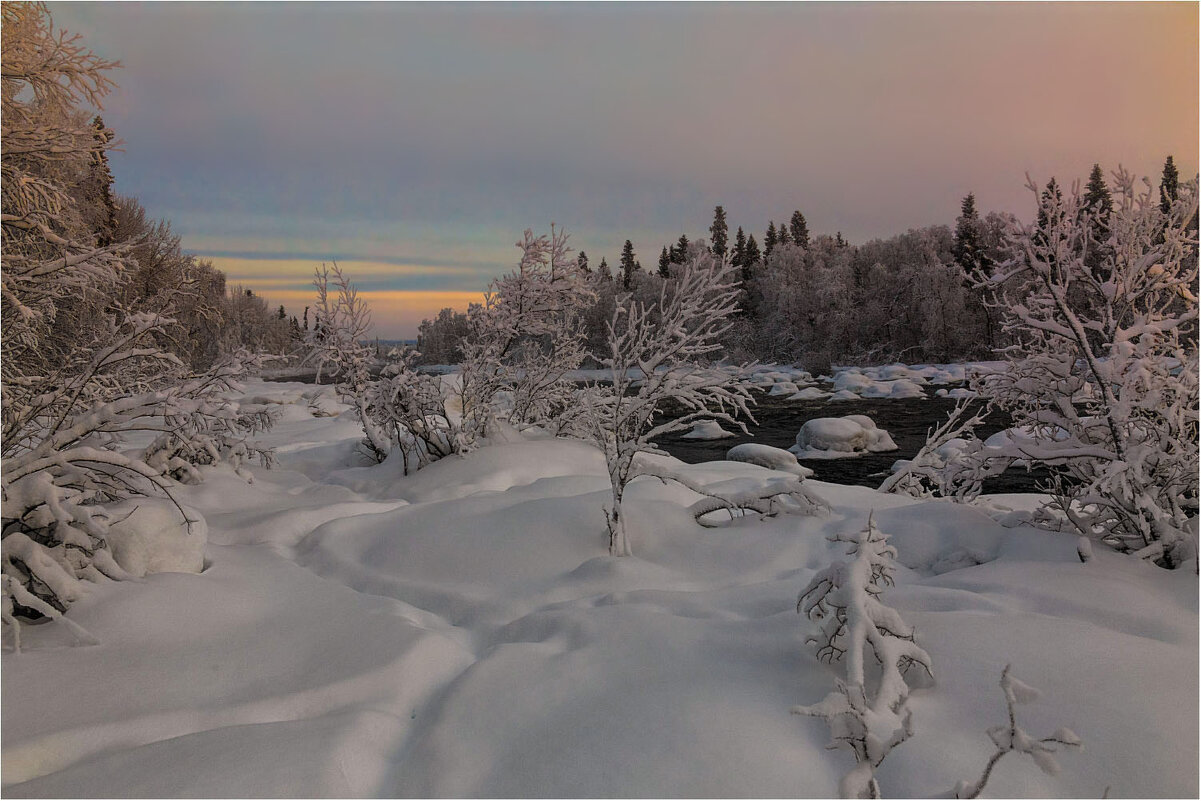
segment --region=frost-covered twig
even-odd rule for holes
[[[1058,746],[1080,749],[1082,745],[1080,738],[1069,728],[1061,727],[1051,736],[1035,740],[1016,723],[1016,704],[1032,702],[1038,698],[1038,691],[1013,677],[1010,672],[1011,666],[1007,664],[1002,673],[1000,684],[1006,700],[1008,724],[989,728],[988,735],[998,749],[990,757],[980,777],[974,782],[960,781],[954,791],[955,798],[978,799],[988,781],[995,766],[1002,757],[1011,752],[1025,753],[1031,757],[1043,772],[1049,775],[1057,775],[1060,766],[1054,756]]]

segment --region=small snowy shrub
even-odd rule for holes
[[[648,471],[645,463],[635,461],[639,453],[662,453],[652,441],[665,433],[689,429],[702,418],[731,424],[746,432],[745,425],[734,418],[740,414],[752,419],[748,407],[751,392],[737,375],[697,363],[721,349],[721,338],[731,327],[739,290],[732,264],[704,253],[683,266],[676,281],[663,283],[657,303],[649,306],[631,298],[617,308],[608,326],[607,354],[600,361],[611,373],[612,385],[593,384],[582,394],[571,423],[574,429],[595,443],[605,454],[612,488],[612,506],[606,511],[611,555],[629,555],[631,551],[620,506],[625,488],[631,479]],[[684,410],[681,415],[655,421],[670,403]]]
[[[911,495],[918,498],[931,497],[936,491],[943,496],[953,496],[964,484],[964,463],[957,460],[955,450],[972,447],[973,430],[984,421],[985,414],[982,410],[966,417],[970,399],[960,399],[945,422],[928,432],[927,440],[911,460],[887,478],[877,491]]]
[[[1038,699],[1039,692],[1010,675],[1010,665],[1005,666],[1000,683],[1006,702],[1008,717],[1008,723],[991,728],[987,732],[997,749],[989,759],[980,777],[974,782],[960,781],[954,791],[955,798],[977,799],[987,783],[996,764],[1005,755],[1012,752],[1024,753],[1031,757],[1043,772],[1049,775],[1057,775],[1060,766],[1054,756],[1058,746],[1078,749],[1082,747],[1080,738],[1069,728],[1061,727],[1050,737],[1034,739],[1016,724],[1016,704],[1027,703]]]
[[[830,662],[845,658],[845,677],[836,681],[836,689],[818,704],[794,707],[791,712],[825,719],[833,736],[829,748],[845,748],[853,753],[857,765],[840,782],[840,794],[847,798],[879,798],[881,793],[873,772],[894,747],[912,736],[913,730],[905,673],[915,665],[931,676],[931,657],[914,642],[914,633],[895,610],[883,604],[878,597],[885,587],[892,586],[895,552],[870,516],[866,527],[855,535],[835,534],[833,541],[849,543],[851,562],[837,561],[816,574],[798,598],[797,611],[822,624],[818,635],[807,640],[817,645],[817,658]],[[882,669],[874,687],[868,687],[867,650]]]
[[[1038,223],[1023,227],[1014,222],[1007,234],[1008,258],[993,275],[981,276],[981,285],[995,291],[1006,331],[1018,342],[1003,373],[982,377],[973,388],[1012,417],[1015,427],[1026,433],[1001,447],[980,447],[972,457],[978,461],[1023,459],[1050,468],[1055,508],[1078,532],[1171,568],[1184,562],[1193,550],[1188,519],[1196,514],[1198,462],[1197,239],[1197,181],[1181,185],[1176,198],[1153,199],[1149,182],[1137,194],[1131,174],[1118,170],[1112,212],[1086,207],[1077,188],[1064,198],[1054,191],[1042,195]]]

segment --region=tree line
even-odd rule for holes
[[[987,302],[989,292],[1000,287],[979,287],[974,277],[990,270],[1005,258],[1005,231],[1017,221],[1013,215],[999,212],[979,213],[974,194],[967,194],[953,226],[933,225],[855,246],[840,233],[811,235],[805,215],[797,209],[782,222],[769,221],[761,243],[739,225],[731,241],[726,210],[718,204],[706,239],[681,234],[675,242],[662,246],[655,271],[644,270],[630,240],[625,240],[615,274],[604,257],[594,270],[585,251],[578,252],[579,267],[590,281],[596,301],[584,311],[589,347],[596,354],[604,341],[605,324],[622,295],[648,301],[676,279],[682,266],[701,253],[730,258],[740,283],[738,320],[722,341],[723,355],[731,360],[798,361],[811,370],[825,371],[831,363],[876,364],[894,361],[935,362],[990,358],[1001,348],[1016,344]],[[462,341],[468,334],[467,313],[447,308],[419,326],[418,347],[426,364],[458,364],[462,359]],[[1084,208],[1098,207],[1105,216],[1112,210],[1112,196],[1100,164],[1094,164],[1083,194]],[[1172,156],[1166,158],[1158,191],[1164,212],[1176,198],[1181,183]],[[1052,178],[1039,201],[1063,194]]]

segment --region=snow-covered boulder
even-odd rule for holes
[[[925,398],[925,393],[918,381],[907,379],[900,379],[890,382],[889,398]]]
[[[863,415],[851,415],[841,418],[815,418],[805,422],[797,435],[793,453],[808,458],[834,458],[857,455],[866,452],[882,452],[896,450],[897,446],[886,431],[877,428],[871,419]]]
[[[856,370],[846,370],[838,373],[834,379],[833,386],[836,391],[846,390],[854,393],[858,395],[876,383],[872,378]]]
[[[786,400],[794,401],[817,400],[825,399],[830,397],[831,393],[819,389],[811,386],[801,389]]]
[[[828,401],[848,401],[860,400],[860,396],[851,390],[843,389],[835,392],[829,396]]]
[[[944,388],[936,390],[936,396],[954,399],[969,399],[978,397],[978,393],[966,388],[960,387],[950,390]]]
[[[726,456],[726,460],[754,464],[768,469],[791,473],[807,478],[813,475],[814,471],[798,463],[796,456],[787,450],[757,443],[743,443],[730,449]]]
[[[153,573],[168,572],[200,573],[204,565],[204,551],[207,540],[207,526],[202,514],[188,507],[182,507],[192,525],[184,521],[179,508],[166,499],[141,497],[123,501],[107,507],[110,519],[107,540],[114,559],[120,567],[133,576],[140,577]]]
[[[736,436],[734,433],[724,430],[718,422],[714,420],[704,420],[695,423],[690,431],[682,435],[680,439],[701,440],[714,440]]]
[[[799,388],[792,381],[781,381],[773,384],[769,392],[769,396],[792,395],[799,392]]]

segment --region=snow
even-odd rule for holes
[[[813,418],[803,424],[796,438],[796,445],[790,450],[800,458],[817,459],[844,458],[853,457],[866,452],[885,452],[898,449],[887,432],[877,428],[874,422],[865,415],[849,415],[841,418]]]
[[[604,507],[611,499],[603,455],[585,443],[514,432],[463,457],[446,458],[408,477],[390,462],[368,467],[354,453],[362,433],[353,414],[314,418],[301,385],[254,382],[246,394],[287,399],[285,421],[263,437],[280,449],[277,469],[250,468],[256,483],[241,481],[228,466],[204,467],[205,483],[181,488],[180,500],[207,520],[206,568],[200,573],[153,572],[142,580],[93,584],[65,615],[100,641],[81,647],[60,623],[24,627],[21,654],[3,654],[3,790],[6,797],[51,796],[830,797],[854,763],[846,752],[828,752],[825,722],[788,715],[790,707],[820,702],[844,666],[819,663],[805,640],[815,626],[794,611],[798,591],[847,550],[826,537],[863,529],[869,513],[897,551],[896,583],[879,597],[915,628],[917,644],[931,656],[936,678],[911,691],[914,735],[891,752],[875,773],[885,796],[930,797],[976,778],[995,747],[985,731],[1005,719],[997,681],[1004,665],[1044,694],[1020,710],[1022,724],[1038,735],[1065,726],[1084,742],[1084,751],[1062,753],[1054,777],[1015,755],[998,763],[985,793],[997,797],[1120,797],[1195,797],[1198,793],[1198,592],[1192,570],[1166,571],[1099,546],[1082,564],[1076,536],[994,523],[995,514],[1032,507],[1030,496],[985,497],[982,509],[808,480],[804,484],[830,502],[829,514],[740,519],[718,529],[699,526],[686,509],[701,496],[677,484],[643,476],[630,482],[622,505],[637,544],[634,557],[608,557]],[[661,458],[704,486],[734,488],[780,475],[741,460],[689,465]]]
[[[814,470],[798,464],[796,456],[787,450],[757,443],[744,443],[731,448],[726,455],[727,460],[758,465],[767,469],[791,473],[806,478],[813,476]]]
[[[109,505],[110,520],[107,538],[114,559],[121,568],[135,577],[141,577],[150,573],[169,572],[199,573],[203,568],[205,547],[207,540],[207,525],[202,515],[186,506],[182,511],[167,500],[158,498],[135,498]]]
[[[691,430],[681,436],[681,439],[702,440],[713,440],[732,437],[736,434],[723,429],[718,421],[712,420],[702,420],[694,424]]]

